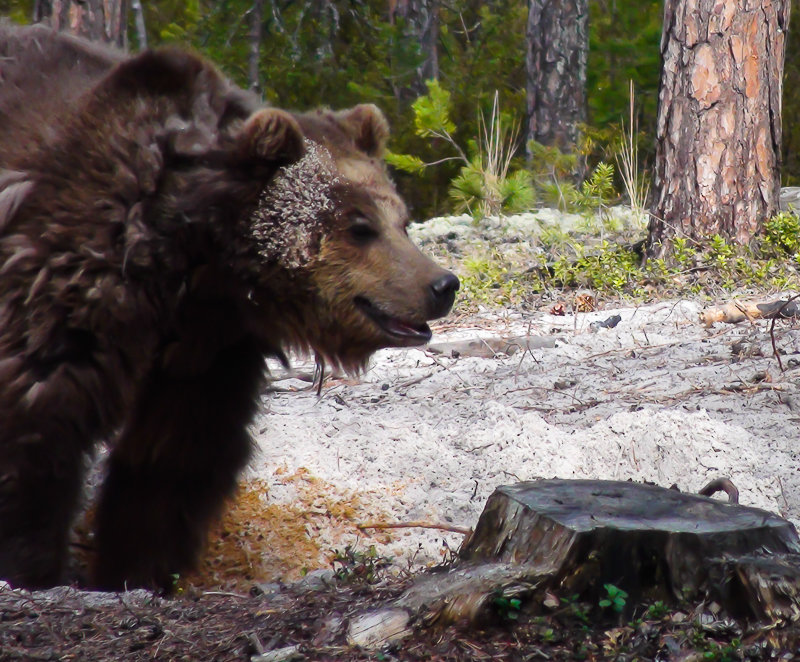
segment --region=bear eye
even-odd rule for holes
[[[361,216],[352,221],[348,228],[348,232],[350,236],[356,243],[365,244],[378,237],[378,232],[371,222]]]

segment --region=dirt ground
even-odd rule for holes
[[[557,609],[544,610],[527,607],[512,620],[499,614],[479,624],[428,625],[421,619],[403,640],[374,651],[347,646],[346,633],[350,618],[399,596],[408,581],[394,580],[370,586],[342,584],[317,590],[285,589],[277,594],[253,596],[212,592],[166,600],[141,591],[123,594],[88,594],[65,588],[25,595],[0,587],[0,661],[69,660],[84,662],[126,661],[281,662],[291,660],[347,661],[388,660],[450,661],[469,660],[530,660],[705,661],[797,659],[799,634],[795,628],[750,628],[712,613],[701,604],[694,610],[665,613],[641,610],[630,620],[591,612],[591,607],[565,599]]]
[[[299,363],[292,374],[277,371],[254,430],[260,448],[238,502],[212,537],[206,561],[200,574],[182,579],[182,595],[166,600],[141,592],[121,596],[88,594],[64,590],[27,594],[0,589],[0,660],[247,660],[261,652],[298,644],[297,659],[720,659],[790,659],[797,646],[793,627],[765,631],[729,621],[699,605],[652,619],[643,607],[624,623],[561,596],[559,609],[526,603],[513,622],[501,616],[480,626],[414,627],[412,636],[385,651],[362,651],[346,646],[347,619],[402,593],[411,571],[452,558],[463,536],[436,529],[359,530],[356,525],[418,522],[473,527],[487,498],[497,485],[543,477],[584,477],[645,480],[694,492],[711,479],[727,475],[740,490],[740,501],[800,520],[800,494],[795,440],[800,404],[800,332],[787,321],[777,323],[773,341],[766,321],[706,328],[697,320],[702,304],[683,300],[565,315],[551,314],[552,302],[530,311],[496,311],[449,319],[437,327],[431,349],[382,351],[361,379],[328,379],[319,396],[308,380],[314,365]],[[333,560],[345,580],[311,589],[292,583],[310,569],[330,567]],[[378,557],[390,556],[394,563],[370,578],[373,544]],[[616,315],[622,318],[613,329],[591,326]]]
[[[460,544],[461,536],[434,529],[357,529],[355,525],[421,522],[473,527],[487,498],[498,485],[539,478],[594,478],[645,481],[694,493],[713,478],[729,477],[740,490],[740,501],[800,521],[800,478],[796,439],[800,402],[800,332],[780,322],[774,338],[784,371],[774,356],[768,321],[705,328],[697,318],[703,306],[695,301],[671,301],[558,316],[548,310],[491,312],[452,320],[438,328],[430,349],[381,352],[361,380],[328,380],[320,396],[309,384],[279,373],[255,427],[260,448],[248,483],[268,506],[297,510],[289,521],[304,524],[297,537],[315,543],[325,566],[327,550],[373,545],[402,567],[436,564]],[[301,559],[290,549],[284,559],[272,545],[272,569],[266,561],[260,570],[270,579],[291,580],[310,567],[311,555]],[[592,328],[597,323],[619,314],[620,320],[614,328]],[[311,375],[313,365],[299,367]]]

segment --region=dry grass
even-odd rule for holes
[[[335,550],[322,547],[318,533],[323,526],[343,537],[349,534],[358,535],[357,525],[363,509],[360,498],[356,493],[342,494],[324,481],[317,479],[302,469],[290,474],[276,473],[281,482],[292,485],[299,496],[290,504],[271,501],[268,484],[262,480],[254,480],[244,483],[220,522],[209,533],[206,552],[198,570],[179,581],[180,588],[225,590],[245,592],[256,582],[295,581],[310,570],[330,566]]]

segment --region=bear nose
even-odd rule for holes
[[[436,318],[444,316],[450,311],[455,299],[455,294],[460,286],[459,280],[453,273],[447,272],[445,274],[433,282],[430,286],[431,291],[433,295],[433,306],[432,317]]]

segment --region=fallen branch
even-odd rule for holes
[[[770,327],[770,335],[773,352],[778,364],[780,371],[784,372],[783,365],[776,344],[774,330],[776,316],[772,320]],[[783,306],[779,309],[778,313],[783,313],[784,309],[792,306],[795,310],[797,307],[794,301],[799,295],[796,294],[784,302]]]
[[[721,322],[734,324],[739,322],[760,319],[793,318],[800,316],[800,309],[793,301],[796,297],[790,299],[767,302],[732,302],[719,307],[711,308],[699,313],[700,321],[709,327],[716,322]]]
[[[724,492],[728,495],[729,503],[739,504],[739,494],[738,490],[730,479],[722,477],[711,481],[697,493],[703,496],[709,497],[718,492]]]
[[[419,521],[413,521],[404,523],[386,523],[370,522],[357,525],[358,530],[373,529],[419,528],[436,529],[456,533],[467,536],[471,535],[473,529],[469,528],[445,524]]]

